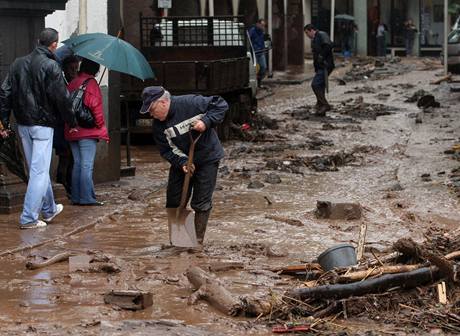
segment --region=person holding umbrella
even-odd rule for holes
[[[80,67],[80,70],[77,77],[70,82],[67,89],[71,92],[79,89],[81,85],[86,85],[83,101],[84,105],[91,111],[95,122],[95,126],[91,128],[78,127],[78,132],[71,132],[70,126],[66,125],[65,132],[65,139],[69,141],[74,161],[71,183],[71,200],[74,205],[83,205],[90,206],[95,205],[100,206],[105,204],[96,199],[93,180],[93,170],[97,144],[98,140],[109,141],[108,131],[105,125],[102,96],[100,88],[95,78],[100,68],[99,64],[83,57]]]
[[[73,54],[83,58],[78,77],[71,82],[68,87],[69,91],[78,90],[83,83],[87,83],[83,103],[90,108],[95,121],[95,127],[79,127],[79,134],[66,133],[66,139],[70,141],[72,153],[75,161],[72,176],[72,193],[71,199],[74,205],[103,205],[103,202],[98,201],[95,196],[92,175],[97,142],[101,140],[109,142],[109,138],[104,118],[101,92],[99,86],[94,77],[98,72],[101,64],[105,67],[101,80],[107,70],[116,71],[131,75],[143,80],[154,77],[152,68],[140,51],[127,42],[116,36],[100,33],[90,33],[73,37],[63,42],[65,46],[71,50]]]
[[[51,162],[53,134],[58,114],[64,119],[69,126],[69,133],[77,133],[75,117],[72,110],[72,104],[62,74],[61,68],[55,59],[54,52],[57,48],[59,36],[57,31],[51,28],[46,28],[40,33],[38,46],[29,55],[16,59],[10,67],[9,72],[0,89],[0,113],[2,125],[8,128],[11,110],[14,115],[18,125],[18,129],[29,170],[29,179],[22,213],[20,217],[20,229],[26,229],[44,227],[58,215],[64,208],[62,204],[56,204],[54,198],[49,171]],[[8,131],[2,130],[0,134],[3,138],[8,136]],[[39,219],[41,213],[43,221]]]

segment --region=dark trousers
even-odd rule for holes
[[[326,70],[324,69],[319,69],[315,71],[315,75],[311,83],[311,86],[314,91],[316,90],[321,91],[325,91],[326,85],[325,77],[326,75]]]
[[[53,137],[53,145],[56,154],[59,158],[57,169],[56,182],[62,184],[65,188],[67,195],[71,195],[72,176],[73,164],[73,158],[69,143],[65,140],[64,131],[64,124],[60,123],[54,130]]]
[[[192,194],[191,207],[196,211],[209,211],[212,207],[212,197],[216,184],[219,162],[205,164],[201,166],[197,166],[193,176],[192,176],[188,193],[188,199]],[[175,208],[179,207],[184,179],[185,175],[181,169],[171,166],[168,181],[166,207],[169,208]]]
[[[384,57],[382,56],[386,56],[386,49],[385,40],[385,36],[377,36],[377,56]]]

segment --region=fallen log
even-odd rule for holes
[[[384,266],[375,268],[370,270],[366,270],[354,272],[338,276],[338,283],[359,281],[373,276],[387,274],[393,274],[398,273],[409,272],[423,267],[423,265],[420,264],[416,265],[404,265]]]
[[[452,74],[450,73],[438,79],[431,82],[430,84],[436,85],[434,84],[439,84],[444,81],[450,81],[452,78]]]
[[[269,314],[272,308],[271,303],[265,300],[249,296],[240,298],[235,296],[222,285],[220,281],[197,266],[187,269],[186,274],[187,277],[191,283],[197,290],[192,295],[189,300],[189,304],[195,304],[198,300],[202,299],[206,301],[211,305],[223,313],[230,316],[246,315],[247,316],[261,316]]]
[[[327,285],[309,288],[299,288],[285,292],[286,301],[292,298],[299,300],[316,299],[342,299],[354,296],[360,296],[373,293],[381,293],[391,288],[398,287],[405,289],[410,289],[422,285],[436,281],[442,276],[436,267],[425,267],[410,272],[391,274],[387,274],[380,277],[352,283],[348,284],[339,284]]]
[[[460,251],[456,251],[452,252],[444,256],[446,259],[450,260],[455,259],[460,257]]]
[[[30,261],[26,263],[26,268],[32,270],[42,268],[59,262],[68,260],[70,256],[71,257],[75,254],[71,252],[64,252],[56,255],[42,262],[32,262]]]
[[[454,269],[453,263],[440,254],[436,254],[428,250],[424,247],[418,244],[409,238],[402,238],[393,244],[393,248],[397,251],[402,253],[402,254],[416,258],[426,259],[427,260],[434,265],[438,267],[442,275],[446,276],[449,280],[454,281],[455,274]]]

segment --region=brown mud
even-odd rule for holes
[[[401,61],[404,72],[338,86],[332,79],[329,98],[335,109],[324,118],[313,117],[310,107],[315,103],[308,84],[271,87],[275,94],[260,102],[260,115],[265,117],[265,126],[242,131],[243,140],[234,140],[224,144],[227,156],[221,163],[214,205],[203,251],[193,252],[168,248],[167,216],[164,207],[168,164],[161,159],[153,146],[135,146],[133,154],[137,175],[117,182],[97,186],[98,197],[108,203],[104,207],[84,208],[65,204],[64,213],[45,229],[20,231],[17,226],[17,215],[1,216],[0,225],[2,232],[0,258],[0,328],[5,335],[39,334],[44,335],[83,335],[152,334],[152,330],[168,330],[183,335],[271,335],[270,323],[263,319],[226,317],[203,301],[193,305],[187,305],[193,290],[184,273],[192,265],[242,263],[242,268],[229,269],[225,267],[215,273],[233,294],[276,295],[298,285],[292,277],[272,272],[274,268],[313,260],[325,249],[337,243],[348,242],[357,244],[360,224],[367,221],[366,251],[386,252],[398,238],[410,237],[416,241],[423,241],[423,232],[432,226],[449,231],[457,228],[460,223],[457,182],[459,162],[444,152],[458,142],[460,124],[458,94],[452,93],[443,85],[434,86],[428,84],[440,71],[422,60]],[[108,272],[104,269],[94,272],[69,271],[69,264],[65,261],[35,270],[25,269],[28,261],[40,261],[63,252],[79,254],[100,253],[116,260],[120,272]],[[346,319],[342,316],[333,322],[335,329],[354,334],[377,330],[375,334],[404,333],[405,327],[377,318],[378,313],[364,315],[360,312]],[[131,311],[104,304],[104,294],[113,290],[135,290],[153,293],[153,305],[143,310]],[[336,202],[357,202],[363,207],[363,217],[358,220],[317,219],[313,212],[318,200]],[[415,104],[404,101],[420,88],[432,94],[442,103],[440,108],[423,112]],[[385,94],[384,107],[392,113],[377,114],[374,108],[383,102],[378,94]],[[332,76],[340,79],[349,68],[340,68]],[[350,86],[360,88],[361,101],[356,102],[357,94],[350,91]],[[352,106],[349,113],[343,113],[343,106]],[[421,114],[421,123],[415,123],[415,115]],[[80,227],[83,231],[67,234]],[[361,111],[352,104],[361,103]],[[421,324],[420,333],[428,331]],[[47,242],[33,249],[28,247]],[[429,173],[430,180],[421,177]]]

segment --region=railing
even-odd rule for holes
[[[224,16],[202,17],[143,17],[141,12],[140,16],[141,48],[158,47],[177,47],[200,46],[210,46],[219,47],[238,46],[247,47],[246,29],[242,22],[242,16]]]

